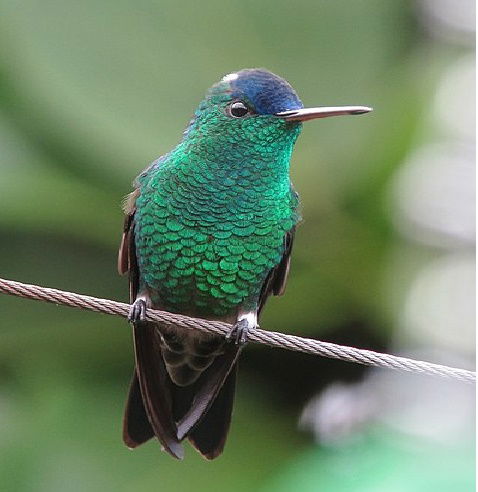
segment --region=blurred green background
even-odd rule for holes
[[[224,74],[246,67],[265,67],[288,79],[306,105],[366,104],[376,109],[369,116],[320,120],[306,124],[293,156],[292,177],[302,199],[304,221],[298,232],[287,294],[268,303],[262,327],[375,349],[407,353],[469,368],[473,365],[474,287],[473,88],[474,3],[446,1],[347,0],[182,1],[0,1],[0,276],[117,300],[127,300],[127,280],[116,274],[116,253],[122,225],[121,201],[133,179],[148,163],[174,146],[206,89]],[[3,296],[0,300],[0,477],[3,491],[231,490],[362,491],[473,490],[472,389],[370,371],[354,365],[250,345],[242,357],[233,424],[224,455],[210,464],[188,447],[184,463],[173,461],[152,441],[131,453],[121,442],[122,413],[133,363],[130,329],[123,319]],[[408,415],[398,426],[397,415]]]

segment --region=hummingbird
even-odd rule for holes
[[[133,328],[135,366],[123,421],[123,440],[130,449],[156,437],[167,453],[180,460],[184,455],[182,441],[186,439],[207,459],[214,459],[222,453],[231,421],[238,357],[248,338],[248,333],[258,327],[258,318],[269,295],[282,295],[285,289],[296,227],[300,220],[299,199],[290,181],[289,170],[292,151],[304,121],[332,116],[362,114],[372,110],[363,106],[317,107],[305,108],[295,91],[287,81],[265,69],[244,69],[225,76],[211,87],[197,108],[178,145],[172,150],[150,164],[134,181],[134,189],[124,201],[125,222],[118,260],[119,274],[129,273],[131,311],[128,316]],[[232,327],[226,337],[148,322],[145,318],[148,309],[158,309],[189,316],[230,323]]]

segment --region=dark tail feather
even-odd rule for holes
[[[218,396],[230,372],[234,370],[235,364],[240,352],[239,348],[234,345],[225,345],[225,353],[217,357],[213,363],[200,377],[194,384],[188,387],[175,387],[173,391],[174,411],[174,416],[177,423],[177,433],[179,440],[184,439],[190,432],[207,414]]]
[[[224,448],[230,424],[235,390],[235,385],[237,366],[233,367],[215,400],[203,418],[193,429],[188,438],[192,445],[206,458],[212,460],[221,454]]]
[[[131,383],[129,394],[123,421],[123,442],[130,448],[134,448],[154,437],[154,432],[148,419],[142,398],[138,378],[135,370]]]
[[[182,459],[184,455],[183,449],[177,437],[177,430],[172,413],[171,384],[162,358],[157,329],[152,323],[135,323],[134,328],[134,335],[136,359],[136,370],[145,411],[152,429],[166,451],[175,458]]]
[[[220,455],[224,448],[230,424],[234,397],[237,366],[236,362],[240,351],[236,345],[226,345],[226,352],[217,358],[209,368],[204,372],[196,383],[189,387],[175,387],[173,392],[175,421],[177,421],[178,437],[181,440],[187,437],[195,448],[207,459],[213,459]]]

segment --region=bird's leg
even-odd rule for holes
[[[131,306],[128,315],[128,321],[133,323],[138,322],[144,322],[146,319],[146,312],[148,307],[149,309],[152,305],[151,300],[149,295],[146,291],[142,291],[142,292],[138,294],[135,300]]]
[[[238,319],[236,323],[226,335],[225,337],[228,342],[234,341],[235,345],[244,345],[248,340],[248,333],[253,329],[257,328],[257,311],[253,311],[249,312],[239,313]]]

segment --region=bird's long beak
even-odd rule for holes
[[[325,107],[305,108],[301,109],[284,111],[279,113],[276,113],[275,116],[282,118],[288,121],[305,121],[318,118],[323,118],[332,116],[364,114],[372,111],[372,108],[364,106],[340,106],[336,107]]]

